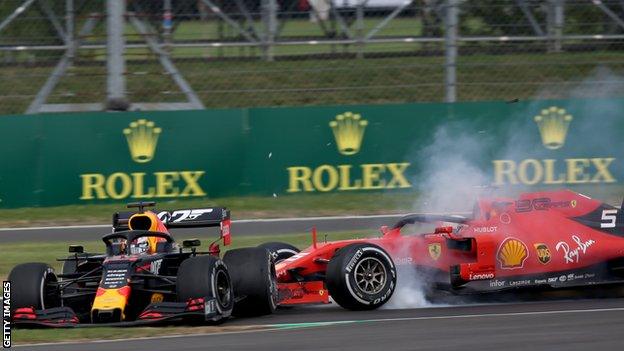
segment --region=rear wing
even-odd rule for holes
[[[166,210],[162,211],[158,210],[152,210],[158,217],[167,229],[178,228],[216,227],[220,227],[221,231],[221,236],[224,240],[224,245],[229,245],[231,241],[230,230],[231,223],[230,216],[230,211],[224,207],[216,207],[212,208],[205,208]],[[130,217],[141,211],[124,211],[122,212],[117,212],[113,214],[113,232],[125,231],[130,229],[128,223]]]

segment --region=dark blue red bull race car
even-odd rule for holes
[[[25,263],[14,267],[9,276],[12,286],[12,319],[15,326],[37,326],[68,327],[86,324],[125,325],[173,321],[220,323],[231,315],[256,315],[272,313],[276,307],[277,291],[274,266],[269,252],[261,248],[246,248],[229,250],[221,260],[219,242],[230,245],[230,212],[225,208],[204,208],[167,211],[149,211],[144,208],[155,203],[136,203],[128,205],[137,211],[116,213],[113,217],[113,232],[103,236],[106,252],[101,254],[86,253],[81,246],[73,245],[68,248],[72,256],[61,259],[64,263],[60,275],[47,263]],[[211,244],[207,251],[199,251],[200,239],[184,240],[180,246],[168,231],[173,228],[208,227],[220,226],[220,238]]]

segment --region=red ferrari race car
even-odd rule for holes
[[[12,284],[13,297],[11,306],[13,322],[18,326],[36,326],[69,327],[87,323],[101,324],[128,325],[180,320],[187,322],[221,322],[232,314],[247,315],[269,314],[275,310],[277,295],[274,267],[270,253],[266,249],[252,248],[229,250],[221,261],[218,242],[222,240],[224,245],[230,245],[230,213],[226,208],[208,208],[167,211],[145,211],[144,206],[153,206],[154,202],[131,204],[127,207],[137,207],[139,211],[115,213],[113,217],[113,232],[102,237],[106,247],[106,254],[84,253],[82,246],[72,245],[68,248],[72,255],[59,261],[64,261],[62,274],[56,274],[47,263],[26,263],[15,266],[8,277]],[[208,227],[219,226],[221,235],[204,253],[197,250],[201,243],[198,239],[184,240],[180,247],[168,231],[173,228]]]
[[[271,251],[276,261],[280,305],[315,303],[328,303],[330,295],[341,307],[354,310],[374,309],[388,302],[397,285],[397,266],[416,269],[429,291],[457,294],[470,294],[522,288],[542,288],[546,289],[620,283],[624,282],[624,222],[619,209],[583,195],[567,191],[524,193],[518,199],[504,198],[478,199],[471,217],[452,215],[406,215],[391,228],[381,227],[382,237],[318,243],[313,232],[313,245],[301,252],[291,245],[280,243],[268,243],[261,246]],[[409,232],[409,225],[423,222],[439,224],[433,232],[414,234]]]

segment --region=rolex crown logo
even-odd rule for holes
[[[143,119],[138,120],[130,123],[128,128],[123,129],[123,133],[126,137],[132,158],[135,162],[144,163],[151,161],[153,159],[158,139],[161,132],[161,128],[156,127],[154,122]]]
[[[352,155],[359,152],[363,138],[365,129],[368,124],[368,121],[361,119],[360,114],[354,114],[350,112],[347,112],[342,114],[337,115],[334,121],[330,121],[329,125],[333,132],[337,146],[339,152],[344,155]]]
[[[573,118],[565,109],[554,106],[542,110],[540,114],[534,117],[535,122],[537,123],[543,144],[547,149],[559,149],[564,145],[569,125]]]

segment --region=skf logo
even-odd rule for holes
[[[441,254],[441,244],[439,243],[433,243],[428,245],[428,250],[430,257],[434,260],[438,260]]]
[[[134,161],[138,163],[145,163],[150,161],[153,159],[159,136],[161,132],[161,128],[156,127],[154,122],[143,119],[138,120],[130,123],[129,127],[124,129],[123,133],[126,137],[131,156]]]
[[[345,112],[347,113],[337,115],[334,121],[330,121],[329,125],[333,132],[337,147],[339,152],[344,155],[353,155],[359,152],[363,138],[366,126],[368,125],[368,121],[361,119],[360,114],[354,114],[350,112]]]
[[[538,126],[543,145],[549,149],[559,149],[564,145],[569,125],[573,118],[569,113],[568,115],[565,109],[554,106],[542,110],[540,114],[534,117],[534,119]]]
[[[501,244],[498,250],[497,257],[498,260],[502,269],[511,269],[522,268],[525,260],[528,256],[528,250],[526,245],[521,241],[517,239],[513,238],[506,238]]]
[[[537,255],[538,260],[543,264],[547,264],[550,262],[551,258],[551,253],[547,245],[542,243],[536,243],[538,244],[534,244],[534,245]]]

